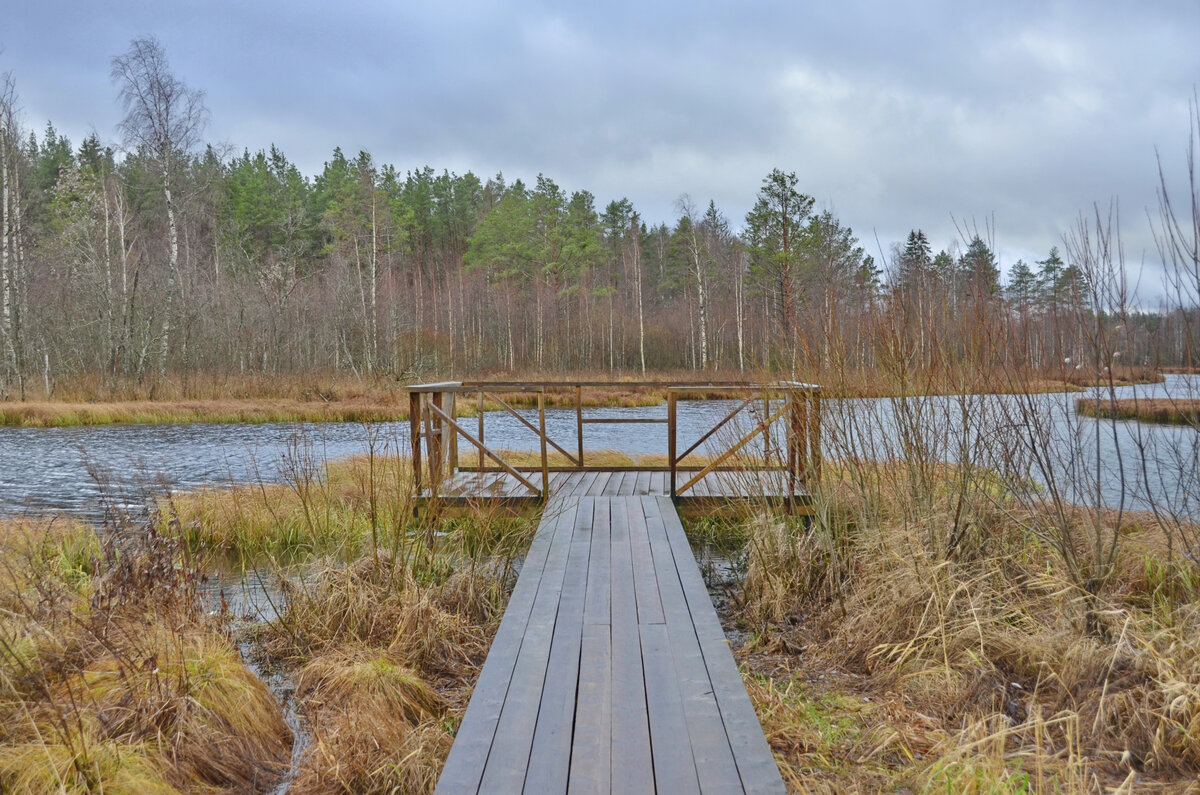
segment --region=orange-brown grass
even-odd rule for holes
[[[1100,512],[1106,534],[1121,526],[1121,542],[1113,573],[1095,596],[1081,591],[1061,565],[1061,556],[1032,529],[1052,520],[992,496],[972,501],[965,538],[950,556],[941,545],[956,517],[930,499],[918,513],[904,504],[913,494],[900,466],[858,465],[889,471],[873,494],[852,486],[831,466],[811,529],[762,518],[748,529],[747,571],[739,607],[728,617],[752,631],[752,640],[739,651],[751,695],[792,791],[849,792],[899,788],[956,792],[1097,791],[1136,781],[1139,791],[1184,791],[1200,772],[1200,566],[1181,556],[1152,516]],[[1080,509],[1064,521],[1094,523],[1098,515]],[[953,467],[942,467],[939,476],[953,478]],[[1086,619],[1099,613],[1099,628]]]
[[[16,520],[0,523],[0,690],[0,790],[8,792],[107,792],[261,791],[280,776],[289,757],[292,738],[276,699],[242,661],[220,618],[207,616],[195,596],[193,575],[174,546],[145,527],[110,530],[102,542],[90,527],[62,520]]]
[[[0,426],[57,427],[126,424],[156,424],[201,422],[226,423],[313,422],[377,422],[401,420],[407,417],[407,402],[402,406],[399,397],[369,400],[301,401],[286,399],[247,399],[148,401],[86,403],[44,402],[0,403]]]
[[[1137,421],[1160,424],[1176,424],[1197,426],[1200,422],[1200,399],[1126,399],[1116,400],[1094,399],[1081,399],[1076,401],[1076,407],[1079,413],[1095,417]]]
[[[360,457],[319,467],[309,459],[290,464],[287,483],[206,491],[175,496],[165,505],[163,526],[185,535],[189,548],[233,552],[270,570],[274,560],[308,561],[298,577],[292,568],[280,571],[282,608],[279,618],[254,632],[255,654],[295,676],[297,707],[313,737],[301,758],[290,789],[295,792],[432,792],[515,578],[515,563],[528,548],[535,522],[478,514],[433,525],[413,520],[409,461],[380,455]]]
[[[286,456],[283,463],[289,475],[283,483],[208,488],[172,496],[159,502],[162,531],[182,537],[190,548],[203,548],[248,562],[329,555],[347,560],[355,558],[369,544],[376,548],[393,544],[412,518],[413,485],[409,460],[388,456],[361,456],[323,464],[297,448]]]
[[[288,589],[286,611],[261,639],[264,652],[277,663],[296,670],[297,702],[312,732],[313,742],[302,757],[292,789],[298,792],[432,792],[501,615],[514,578],[511,562],[526,549],[533,522],[490,521],[483,516],[450,524],[433,548],[371,552],[349,564],[328,564]]]
[[[139,383],[110,381],[85,374],[55,383],[52,395],[31,395],[29,401],[0,403],[0,425],[43,427],[125,423],[244,422],[368,422],[404,420],[409,415],[404,383],[388,378],[361,380],[348,375],[319,372],[281,376],[190,373]],[[903,387],[881,369],[838,369],[827,371],[813,366],[798,373],[768,371],[657,371],[644,374],[580,371],[565,373],[476,371],[446,378],[467,381],[516,381],[537,382],[608,381],[612,385],[583,387],[581,398],[584,408],[654,406],[666,402],[667,388],[635,386],[637,382],[703,383],[708,381],[761,382],[792,380],[821,384],[827,397],[881,397],[899,394],[1001,393],[1015,391],[1069,391],[1095,385],[1095,373],[1068,367],[991,370],[967,366],[955,368],[931,367],[904,374]],[[1116,385],[1161,381],[1160,373],[1149,368],[1118,366],[1113,373]],[[545,406],[553,408],[573,408],[576,404],[575,388],[547,388]],[[497,397],[516,408],[536,406],[536,393],[499,391]],[[741,390],[716,388],[689,394],[691,398],[734,399],[744,394]],[[478,395],[469,392],[459,397],[459,415],[468,416],[478,409]],[[500,410],[501,404],[490,397],[484,399],[484,410]],[[431,376],[424,381],[444,380],[442,376]]]

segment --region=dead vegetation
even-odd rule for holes
[[[752,632],[741,652],[748,687],[791,790],[803,792],[868,792],[905,787],[920,791],[993,792],[1191,791],[1200,767],[1200,569],[1168,543],[1175,529],[1149,515],[1102,511],[1103,534],[1121,536],[1111,575],[1096,593],[1080,587],[1055,548],[1029,529],[1059,518],[1031,516],[1021,504],[976,494],[970,506],[969,538],[951,554],[930,539],[944,539],[956,516],[947,510],[911,511],[912,487],[905,466],[870,465],[877,487],[869,505],[862,491],[843,481],[832,485],[810,528],[761,517],[746,528],[746,573],[735,608],[726,617]],[[957,473],[954,467],[937,468],[939,488],[952,492]],[[1065,519],[1089,527],[1096,517],[1080,508]]]
[[[298,762],[290,792],[432,792],[516,577],[515,566],[530,542],[535,522],[478,513],[470,518],[444,520],[435,526],[412,519],[412,479],[407,461],[388,455],[382,445],[365,456],[324,466],[298,447],[289,460],[287,483],[205,491],[171,498],[165,526],[185,538],[189,549],[205,550],[273,574],[280,582],[282,609],[277,619],[255,629],[252,645],[262,665],[288,671],[294,681],[297,708],[313,738]]]
[[[195,575],[175,545],[143,524],[111,530],[100,539],[90,527],[61,520],[11,520],[0,525],[0,603],[0,790],[12,792],[100,792],[267,791],[283,773],[293,740],[276,699],[244,664],[220,617],[206,615],[195,596]]]
[[[1102,399],[1081,399],[1077,401],[1076,406],[1079,412],[1093,417],[1123,420],[1133,420],[1150,423],[1200,426],[1200,400],[1179,398],[1173,399],[1143,399],[1106,400]]]

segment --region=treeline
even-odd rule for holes
[[[681,368],[730,372],[768,365],[796,371],[833,364],[870,368],[879,345],[903,346],[917,364],[949,355],[1040,366],[1083,356],[1089,327],[1107,311],[1092,268],[1052,250],[1035,268],[1018,262],[1005,288],[990,245],[979,234],[935,254],[920,229],[892,249],[882,268],[847,227],[798,190],[796,175],[776,170],[764,178],[757,202],[738,231],[717,205],[680,197],[672,224],[647,222],[626,198],[600,205],[588,190],[568,192],[542,174],[534,182],[380,165],[365,151],[351,158],[336,149],[319,175],[309,179],[278,148],[227,156],[201,141],[207,115],[202,96],[173,77],[157,42],[142,39],[113,61],[113,77],[125,114],[119,143],[108,144],[93,134],[76,147],[49,124],[39,136],[22,128],[12,78],[0,85],[0,395],[17,398],[65,377],[87,374],[118,382],[185,373],[336,371],[393,378],[494,369],[638,371]],[[1171,314],[1134,314],[1122,317],[1122,352],[1130,361],[1179,364],[1191,355]]]

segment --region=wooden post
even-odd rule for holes
[[[430,455],[431,481],[440,482],[443,474],[443,435],[444,427],[441,417],[430,412],[431,430],[428,448]],[[434,391],[431,395],[432,405],[444,412],[444,393]]]
[[[478,438],[481,444],[485,443],[484,434],[484,393],[482,389],[478,392]],[[479,468],[481,471],[484,466],[484,455],[483,450],[481,447],[478,452]]]
[[[422,394],[424,404],[422,410],[424,421],[425,448],[428,458],[430,498],[430,504],[436,508],[440,482],[440,450],[439,435],[435,428],[435,419],[440,423],[440,418],[436,418],[434,413],[430,408],[437,404],[438,393],[432,392]]]
[[[764,412],[764,420],[767,424],[764,428],[763,434],[764,444],[763,466],[766,467],[770,465],[770,448],[771,440],[769,422],[771,416],[769,387],[764,386],[763,390]]]
[[[820,405],[820,396],[819,389],[809,390],[810,413],[809,422],[810,441],[809,442],[811,462],[811,473],[814,485],[820,482],[822,462],[820,424],[821,426]]]
[[[578,455],[578,468],[582,471],[584,467],[584,452],[583,429],[582,406],[582,387],[576,384],[576,400]]]
[[[422,489],[422,482],[421,471],[422,467],[421,454],[421,415],[422,411],[421,394],[417,392],[410,392],[409,396],[410,430],[410,436],[412,451],[412,473],[417,502],[414,503],[414,518],[415,518]]]
[[[807,415],[806,396],[792,389],[787,392],[790,406],[789,416],[788,449],[789,447],[788,488],[786,503],[790,514],[794,506],[797,481],[804,483],[807,479],[807,436],[806,419]]]
[[[677,427],[676,420],[676,414],[677,408],[676,404],[677,396],[675,391],[668,389],[668,400],[667,404],[668,420],[668,454],[670,495],[673,500],[676,496],[677,463],[676,456]]]
[[[443,442],[445,447],[448,470],[452,477],[457,473],[459,464],[458,459],[458,434],[451,429],[449,433],[443,432]],[[457,421],[457,393],[446,393],[449,405],[447,413]]]
[[[542,500],[548,499],[549,493],[549,475],[547,451],[547,443],[545,413],[545,391],[544,386],[538,393],[539,432],[541,465],[543,478],[542,485]]]

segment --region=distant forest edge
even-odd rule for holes
[[[118,141],[108,144],[93,133],[77,147],[48,124],[40,136],[22,127],[15,81],[0,76],[0,397],[10,399],[51,388],[55,380],[83,377],[140,382],[176,372],[286,374],[319,371],[398,379],[493,369],[620,371],[710,370],[729,376],[766,366],[796,373],[834,367],[870,370],[881,358],[915,367],[953,363],[1042,368],[1119,360],[1134,365],[1193,365],[1191,336],[1197,320],[1194,297],[1177,285],[1154,311],[1134,311],[1127,299],[1114,223],[1101,213],[1085,218],[1037,263],[1015,262],[1005,285],[986,234],[967,229],[958,243],[936,253],[921,229],[892,245],[882,264],[867,253],[853,231],[799,190],[797,175],[776,169],[763,179],[757,201],[738,233],[716,203],[680,198],[674,223],[648,223],[626,198],[600,207],[586,189],[568,193],[543,174],[533,182],[377,164],[367,151],[348,158],[339,148],[311,180],[276,148],[228,157],[202,140],[207,116],[202,94],[172,76],[160,44],[139,39],[112,62],[113,83],[125,114]],[[1167,205],[1160,238],[1177,273],[1187,274],[1186,239],[1175,252]]]

